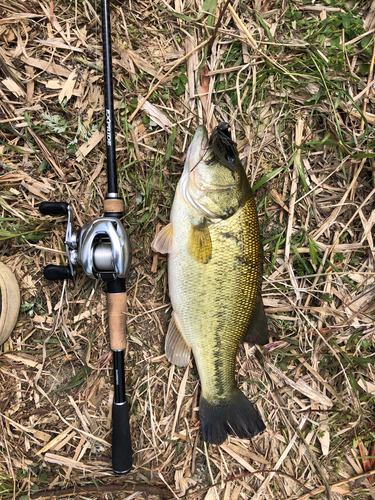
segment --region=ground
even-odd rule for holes
[[[106,186],[100,3],[86,0],[52,2],[11,0],[0,3],[0,259],[13,270],[21,286],[22,302],[19,319],[10,339],[1,347],[0,364],[0,492],[1,498],[171,498],[242,499],[375,498],[372,477],[367,475],[375,465],[374,295],[375,291],[374,244],[375,210],[374,151],[375,139],[374,62],[375,2],[323,0],[319,5],[308,0],[228,2],[215,0],[120,2],[111,3],[117,156],[121,196],[125,203],[124,225],[132,242],[133,258],[128,280],[126,379],[134,456],[132,473],[116,478],[111,471],[111,428],[112,374],[104,287],[77,270],[75,282],[47,282],[42,275],[46,263],[65,263],[64,240],[66,221],[39,214],[38,205],[43,201],[69,201],[77,226],[102,215]],[[268,429],[253,440],[231,438],[221,446],[205,445],[200,431],[198,411],[199,381],[194,362],[184,369],[169,365],[164,354],[164,339],[171,312],[165,257],[153,254],[150,245],[156,231],[168,223],[171,204],[189,143],[199,122],[211,128],[221,121],[229,122],[256,198],[264,247],[263,299],[269,323],[270,343],[263,347],[240,344],[236,370],[238,384],[260,412]]]

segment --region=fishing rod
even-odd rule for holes
[[[73,229],[71,206],[64,202],[42,202],[38,208],[43,215],[68,215],[66,236],[64,241],[68,260],[68,266],[47,265],[44,270],[44,277],[49,280],[57,280],[74,279],[74,265],[81,265],[86,274],[92,279],[100,279],[106,283],[107,291],[107,303],[110,344],[113,354],[114,398],[112,410],[112,464],[114,472],[118,474],[127,474],[132,468],[132,452],[129,419],[129,409],[125,394],[125,362],[124,358],[126,345],[126,313],[127,307],[125,279],[131,262],[131,246],[123,225],[120,220],[124,213],[124,202],[118,195],[114,122],[111,39],[109,0],[102,0],[102,33],[104,77],[105,114],[108,192],[104,202],[104,216],[86,224],[78,230]]]

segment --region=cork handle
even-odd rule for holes
[[[105,199],[104,202],[104,210],[106,213],[109,212],[123,212],[124,210],[124,203],[122,199]]]
[[[124,293],[107,294],[107,303],[108,315],[110,339],[111,350],[125,350],[126,344],[126,323],[127,301],[127,295],[125,291]]]

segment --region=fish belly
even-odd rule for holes
[[[183,200],[177,189],[171,215],[171,221],[173,225],[173,242],[168,264],[169,289],[174,313],[183,336],[192,349],[201,381],[202,395],[208,402],[215,403],[228,399],[236,388],[234,377],[235,358],[238,344],[246,331],[254,313],[261,284],[261,250],[258,221],[254,199],[250,198],[232,217],[209,225],[212,247],[212,255],[208,263],[200,263],[188,252],[188,244],[191,222],[198,215]]]

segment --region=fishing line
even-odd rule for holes
[[[190,171],[191,172],[203,161],[205,160],[206,155],[208,155],[209,146],[208,145],[206,149],[205,147],[205,152],[204,154],[198,161]]]

